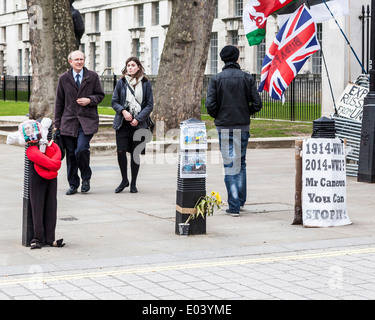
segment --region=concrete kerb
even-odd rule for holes
[[[262,138],[249,138],[248,149],[269,148],[291,148],[295,146],[295,140],[302,140],[309,137],[305,136],[303,137],[284,137]],[[6,143],[6,139],[9,132],[16,131],[19,124],[28,119],[27,116],[5,116],[0,118],[0,143]],[[146,145],[149,152],[176,152],[179,146],[179,142],[175,140],[165,140],[163,141],[152,141]],[[103,142],[91,143],[91,150],[93,154],[97,154],[106,153],[113,154],[116,149],[115,141],[107,141]],[[112,125],[113,116],[107,115],[101,115],[101,124],[104,126]],[[218,139],[208,139],[208,150],[218,150]]]
[[[310,138],[305,136],[306,137],[293,137],[271,138],[249,138],[248,149],[257,149],[276,148],[274,149],[283,148],[293,148],[295,145],[295,141]],[[176,141],[170,141],[153,141],[147,144],[146,148],[146,152],[163,152],[161,153],[168,152],[175,153],[179,148],[179,143]],[[108,142],[104,143],[91,143],[91,151],[95,154],[100,154],[108,152],[112,154],[116,151],[116,146],[115,142]],[[218,139],[212,139],[208,141],[208,150],[219,150],[219,144]]]

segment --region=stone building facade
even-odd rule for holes
[[[72,6],[80,11],[85,23],[85,32],[81,40],[81,49],[86,55],[86,66],[100,74],[121,74],[126,58],[134,54],[139,57],[149,75],[157,75],[160,60],[172,10],[174,0],[75,0]],[[240,66],[251,73],[259,73],[266,50],[272,42],[278,29],[275,18],[270,17],[267,22],[266,40],[260,45],[251,47],[247,44],[242,21],[242,10],[248,0],[217,0],[208,59],[205,74],[214,74],[220,71],[223,65],[219,56],[220,49],[227,44],[237,45],[241,52]],[[321,53],[315,54],[305,65],[300,73],[322,73],[323,109],[331,110],[332,102],[327,75],[329,75],[335,96],[339,96],[349,81],[354,81],[362,72],[361,68],[352,53],[335,21],[332,19],[318,25],[318,37],[321,42],[328,71],[325,70]],[[31,75],[29,32],[30,25],[28,20],[25,0],[0,0],[0,74],[13,75]],[[362,32],[360,18],[363,5],[370,5],[370,0],[349,0],[350,12],[348,16],[337,18],[338,22],[357,54],[361,56],[361,46]]]

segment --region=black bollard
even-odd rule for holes
[[[188,218],[190,214],[194,212],[194,208],[198,200],[206,195],[206,179],[205,174],[201,175],[203,177],[181,177],[181,166],[186,165],[185,158],[188,159],[190,154],[193,158],[201,152],[206,152],[205,149],[184,149],[184,146],[180,146],[182,150],[181,150],[179,155],[178,172],[176,198],[176,210],[175,233],[179,235],[179,223],[184,223]],[[206,220],[201,217],[189,221],[190,226],[188,234],[206,234]],[[196,119],[189,119],[181,123],[181,126],[193,126],[202,125],[205,129],[205,126],[203,122]],[[204,167],[204,173],[206,168]]]
[[[200,197],[204,197],[206,193],[205,183],[206,184],[205,178],[188,179],[180,177],[180,162],[178,168],[178,178],[176,196],[176,212],[175,233],[179,235],[179,223],[184,223],[188,218],[190,214],[194,212],[194,207]],[[189,229],[189,234],[206,234],[206,220],[201,217],[197,218],[189,221],[190,226]]]
[[[363,111],[362,126],[358,169],[357,181],[362,182],[374,183],[375,181],[375,129],[375,72],[374,68],[375,48],[375,14],[373,14],[375,9],[375,0],[371,0],[371,33],[370,64],[370,91],[364,100]]]
[[[313,121],[313,132],[311,137],[314,138],[325,138],[334,139],[336,134],[335,125],[335,121],[326,117],[322,117]]]
[[[362,124],[360,147],[357,181],[362,182],[375,183],[375,151],[374,147],[375,143],[375,92],[370,92],[364,99],[363,115]]]

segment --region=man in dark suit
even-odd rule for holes
[[[68,195],[75,194],[80,184],[80,179],[78,175],[78,168],[80,172],[82,181],[81,192],[88,192],[90,188],[90,181],[92,173],[90,166],[90,142],[94,134],[98,132],[99,120],[97,105],[104,99],[104,93],[97,73],[89,70],[84,66],[85,62],[85,55],[80,51],[74,51],[69,54],[68,60],[72,68],[60,76],[58,81],[55,105],[55,111],[54,124],[55,130],[59,129],[65,144],[66,150],[67,174],[68,181],[70,186],[66,193]]]

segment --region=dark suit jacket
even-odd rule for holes
[[[84,133],[88,135],[97,133],[99,125],[99,118],[97,109],[97,105],[102,101],[105,95],[101,86],[98,74],[84,67],[83,79],[82,79],[79,90],[78,89],[72,74],[72,68],[60,76],[58,82],[56,95],[55,106],[54,127],[60,128],[61,135],[77,137],[78,133],[79,123],[82,127]],[[80,106],[75,100],[83,97],[90,98],[91,102],[86,106]]]

